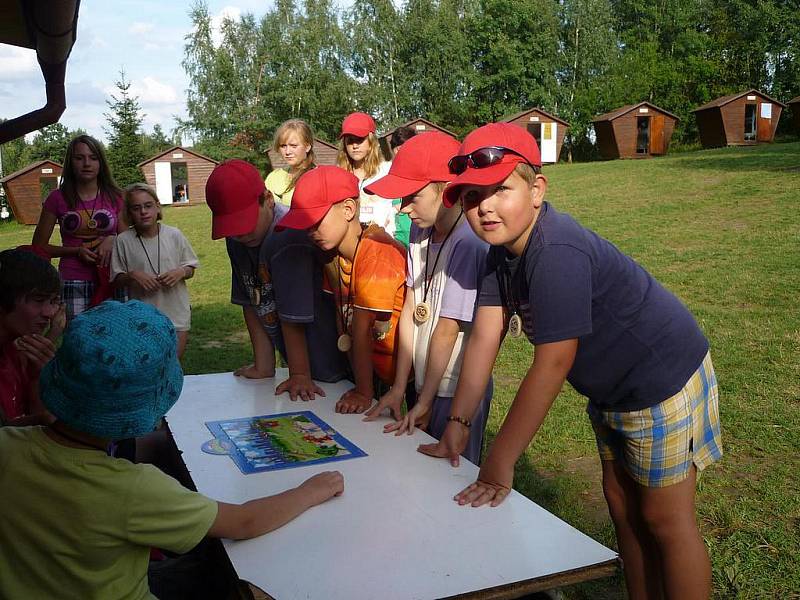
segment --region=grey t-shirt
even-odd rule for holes
[[[227,237],[226,243],[232,269],[231,303],[243,306],[252,306],[274,345],[285,360],[286,350],[280,327],[280,320],[304,324],[312,378],[320,381],[335,382],[348,376],[347,357],[336,348],[337,335],[335,308],[329,294],[322,292],[322,266],[327,258],[308,238],[306,232],[294,230],[274,231],[274,224],[288,211],[288,207],[276,203],[273,221],[260,247],[250,248]]]

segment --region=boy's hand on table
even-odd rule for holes
[[[494,464],[490,454],[479,473],[478,480],[457,494],[453,499],[461,505],[469,504],[473,507],[478,507],[488,503],[493,507],[497,506],[507,497],[511,490],[513,482],[514,465],[507,466]]]
[[[406,433],[409,435],[413,435],[415,427],[425,430],[427,429],[431,416],[431,404],[418,401],[414,406],[404,417],[401,421],[388,424],[384,427],[384,432],[387,433],[394,431],[396,436]]]
[[[288,391],[292,402],[299,399],[305,401],[310,401],[315,399],[315,394],[325,398],[325,392],[318,386],[313,381],[309,375],[303,374],[292,374],[289,378],[278,385],[274,394],[279,395]]]
[[[395,392],[394,385],[390,390],[379,399],[378,403],[366,412],[363,421],[372,421],[380,417],[385,409],[389,409],[391,417],[396,421],[400,421],[401,407],[403,400],[404,392]],[[386,430],[387,425],[383,430]]]
[[[32,370],[37,373],[55,356],[56,348],[52,341],[43,335],[37,334],[32,334],[18,337],[14,343],[18,351],[23,354],[26,360],[31,366]]]
[[[305,481],[299,486],[307,495],[310,506],[314,506],[322,503],[333,497],[342,495],[344,488],[344,479],[342,474],[337,471],[326,471],[313,476]]]
[[[343,394],[339,401],[336,403],[335,412],[349,414],[356,413],[360,414],[369,408],[372,403],[372,398],[367,396],[353,388]]]
[[[234,371],[234,376],[247,378],[250,379],[262,379],[272,377],[274,376],[274,372],[263,371],[259,371],[253,363],[239,368]]]
[[[446,427],[441,438],[438,443],[420,445],[417,451],[430,456],[440,458],[447,458],[453,467],[458,467],[460,462],[460,455],[466,447],[469,436],[469,429],[460,423],[454,422],[449,422]]]

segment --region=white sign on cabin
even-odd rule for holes
[[[649,113],[649,109],[647,108],[639,108],[639,113],[643,113],[644,114]]]
[[[747,98],[748,101],[752,101],[756,100],[756,96],[754,95],[748,95]]]
[[[557,162],[557,133],[558,123],[544,123],[542,128],[541,145],[540,149],[542,162],[551,163]]]
[[[155,173],[155,183],[156,191],[159,201],[162,205],[167,204],[172,204],[173,200],[172,189],[172,183],[171,162],[167,161],[157,161],[154,163]]]
[[[176,159],[180,159],[184,157],[183,153],[177,153],[177,152],[172,154],[172,158]]]
[[[540,120],[541,119],[537,116],[531,116],[530,118],[529,116],[529,121],[532,122],[539,122]]]
[[[426,130],[426,126],[423,124],[419,124],[415,125],[415,130],[418,131],[424,131]]]
[[[53,173],[53,169],[51,168],[42,168],[41,171],[42,174],[51,174]]]

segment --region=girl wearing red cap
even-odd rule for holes
[[[371,116],[362,112],[355,112],[347,116],[342,123],[337,165],[355,175],[359,181],[360,197],[360,221],[364,223],[376,223],[393,237],[395,229],[394,220],[395,210],[390,199],[363,193],[365,187],[388,173],[389,163],[384,161],[376,134],[376,124]]]
[[[480,470],[479,479],[454,497],[461,504],[498,506],[512,489],[515,463],[537,431],[566,380],[588,399],[587,410],[595,433],[602,466],[604,492],[616,532],[630,598],[707,598],[712,590],[709,558],[695,519],[695,486],[698,472],[721,457],[717,384],[706,338],[688,309],[630,257],[544,200],[547,187],[536,142],[527,131],[510,123],[489,124],[469,134],[449,166],[455,177],[443,193],[446,206],[460,201],[475,234],[491,244],[476,313],[447,427],[440,443],[422,446],[420,451],[456,462],[470,434],[463,422],[479,403],[505,332],[514,337],[525,335],[535,348],[534,360],[522,382],[506,418]]]
[[[278,153],[287,165],[286,169],[276,168],[265,178],[265,186],[272,194],[276,202],[290,206],[293,190],[299,176],[315,166],[315,157],[313,149],[313,132],[310,126],[302,119],[290,119],[281,124],[274,134],[273,150]]]

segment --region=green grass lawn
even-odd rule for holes
[[[800,319],[797,312],[800,301],[800,142],[695,152],[648,160],[566,164],[544,168],[550,182],[549,200],[632,255],[689,306],[709,338],[719,381],[725,457],[704,473],[698,487],[698,512],[701,528],[712,557],[715,595],[720,598],[794,598],[800,588],[800,371]],[[599,483],[599,468],[593,436],[584,411],[585,402],[568,385],[553,407],[538,436],[517,465],[515,487],[548,510],[607,545],[616,546]],[[233,370],[249,359],[249,344],[239,308],[229,304],[229,269],[223,241],[210,241],[210,214],[205,206],[166,208],[165,221],[182,229],[200,257],[201,267],[190,283],[193,307],[193,325],[184,367],[188,374]],[[495,368],[496,392],[488,429],[489,439],[495,434],[531,359],[532,349],[526,342],[508,339]],[[623,596],[621,578],[566,589],[570,598],[615,598]],[[34,229],[10,224],[0,225],[0,249],[29,242]]]

